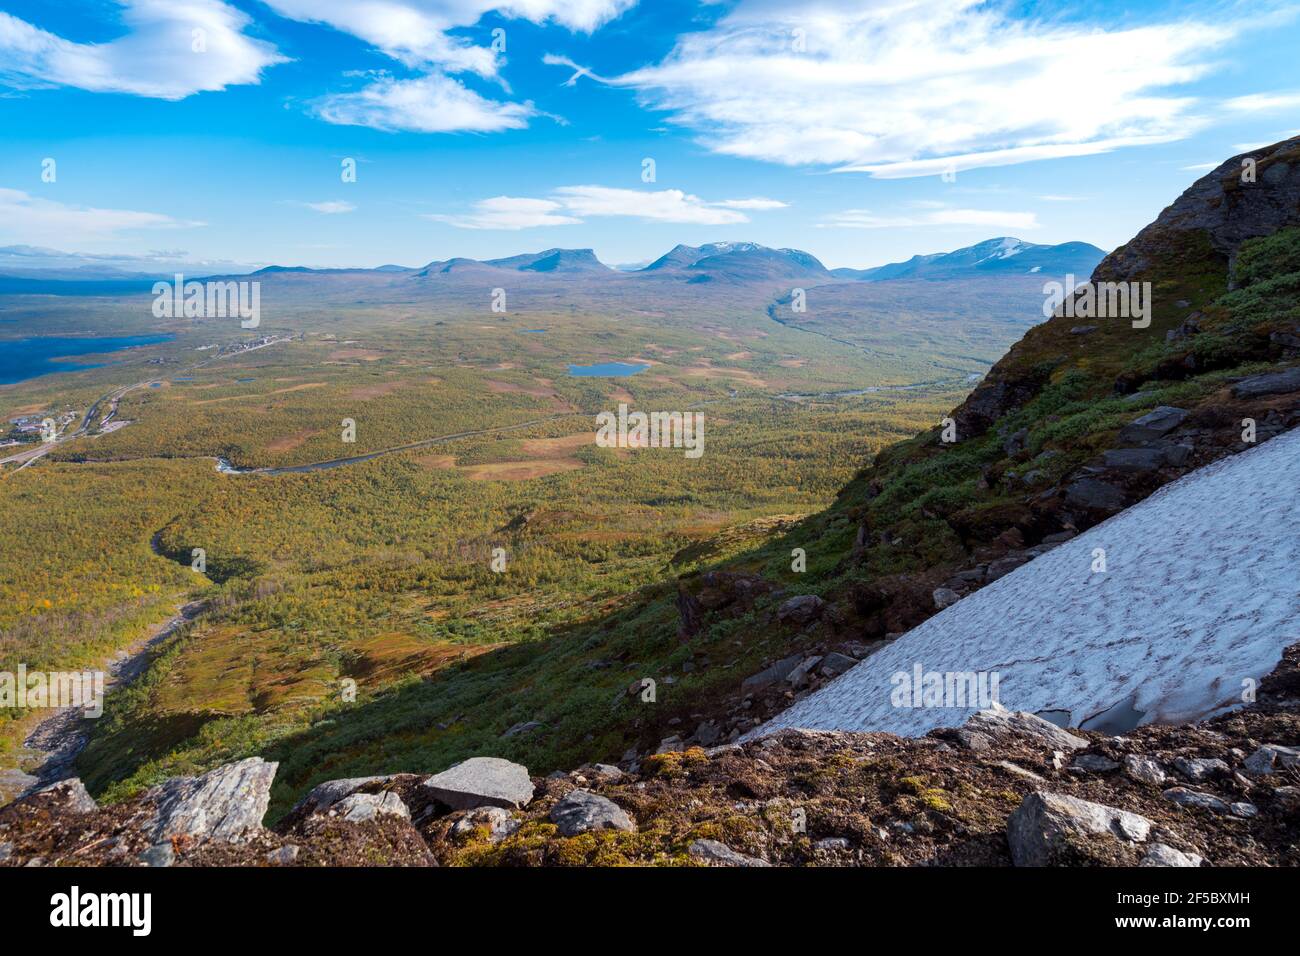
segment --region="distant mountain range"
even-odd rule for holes
[[[1033,244],[1012,237],[999,237],[947,253],[914,256],[905,261],[862,270],[842,268],[830,271],[835,277],[874,281],[893,279],[944,279],[995,273],[1033,274],[1041,273],[1087,277],[1105,256],[1105,252],[1096,246],[1082,242],[1069,242],[1056,245]]]
[[[1000,237],[950,252],[915,256],[905,261],[864,269],[838,268],[829,271],[814,255],[797,249],[771,248],[750,242],[716,242],[697,246],[679,245],[642,268],[616,270],[600,262],[592,249],[552,249],[483,261],[461,257],[435,261],[417,269],[389,264],[373,269],[316,269],[300,266],[269,266],[249,274],[256,277],[330,275],[386,275],[428,279],[443,275],[487,275],[503,271],[588,276],[638,276],[668,281],[742,283],[794,280],[851,280],[874,282],[896,279],[927,279],[944,280],[978,276],[1035,274],[1088,276],[1106,254],[1100,248],[1081,241],[1050,245],[1028,243],[1016,238]],[[132,282],[152,281],[156,276],[144,273],[131,276],[116,269],[111,276],[82,275],[84,282],[71,281],[71,276],[25,271],[0,275],[0,292],[48,292],[68,294],[108,294],[103,280],[111,278],[117,291],[125,293]],[[156,278],[172,279],[170,273]]]

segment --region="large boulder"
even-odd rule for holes
[[[1232,393],[1235,398],[1246,399],[1262,397],[1277,394],[1288,394],[1292,392],[1300,391],[1300,367],[1293,367],[1280,372],[1266,373],[1249,377],[1235,384],[1232,388]]]
[[[535,788],[524,766],[503,759],[492,757],[474,757],[456,764],[444,771],[428,778],[423,784],[434,799],[454,810],[466,810],[484,806],[497,806],[506,809],[519,809],[532,800]]]
[[[592,831],[603,830],[613,830],[632,832],[636,830],[636,824],[626,812],[611,800],[585,790],[572,790],[557,802],[550,812],[550,820],[555,823],[561,835],[569,837]]]
[[[1046,748],[1071,751],[1089,747],[1089,741],[1071,733],[1034,714],[1021,711],[1010,711],[999,707],[979,711],[968,719],[963,729],[976,733],[981,733],[992,739],[1004,739],[1008,737],[1020,737]]]
[[[1188,415],[1186,410],[1170,406],[1159,406],[1122,428],[1118,437],[1120,442],[1128,444],[1139,444],[1160,438],[1181,425]]]
[[[1145,842],[1152,828],[1151,821],[1140,815],[1069,796],[1039,791],[1029,794],[1007,821],[1007,838],[1013,862],[1018,866],[1048,866],[1091,856],[1090,846],[1097,838],[1115,840],[1124,846]]]
[[[172,778],[145,794],[155,803],[157,815],[152,828],[152,837],[157,843],[178,835],[201,840],[236,842],[248,832],[260,829],[269,803],[271,787],[279,764],[254,757],[223,766],[197,777]]]

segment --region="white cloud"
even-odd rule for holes
[[[735,208],[722,208],[722,203],[710,203],[676,189],[646,191],[587,185],[558,188],[555,193],[570,211],[579,216],[627,216],[652,221],[706,225],[721,225],[747,222],[749,218]]]
[[[508,90],[497,74],[504,51],[494,48],[495,36],[485,27],[466,37],[462,31],[476,25],[486,12],[495,11],[507,19],[521,19],[537,24],[552,23],[587,34],[636,4],[634,0],[439,0],[265,0],[271,8],[284,17],[327,25],[366,41],[400,64],[425,74],[414,79],[379,78],[360,91],[330,94],[314,103],[315,115],[331,123],[372,127],[383,130],[434,133],[463,131],[490,132],[527,127],[529,119],[538,114],[530,102],[519,103],[488,98],[467,88],[450,75],[464,72],[496,80]],[[509,31],[503,37],[509,50]]]
[[[473,72],[483,76],[496,75],[499,56],[492,48],[492,35],[484,28],[476,40],[463,35],[451,36],[448,31],[475,26],[484,14],[494,10],[507,19],[523,19],[535,24],[554,23],[573,31],[589,33],[635,5],[636,0],[517,0],[503,3],[498,0],[266,0],[269,7],[282,16],[300,21],[322,23],[368,42],[390,57],[411,67],[436,66],[451,72]]]
[[[1222,105],[1225,110],[1235,113],[1264,113],[1300,109],[1300,92],[1294,91],[1280,92],[1252,94],[1228,99]]]
[[[450,224],[461,228],[482,230],[487,229],[514,230],[537,227],[576,224],[582,220],[560,214],[561,204],[552,200],[502,196],[477,201],[471,214],[461,216],[429,214],[425,218]]]
[[[170,100],[181,99],[197,92],[221,90],[231,85],[259,83],[262,69],[286,61],[271,44],[243,33],[250,20],[245,13],[218,0],[186,0],[181,4],[164,0],[121,0],[125,36],[102,43],[79,43],[65,39],[0,11],[0,78],[18,87],[69,86],[91,91],[125,93]],[[194,31],[202,31],[202,53],[193,49],[200,36]]]
[[[356,207],[350,202],[338,200],[317,202],[294,202],[290,204],[325,214],[340,214],[352,212]]]
[[[160,213],[77,206],[37,197],[20,190],[0,188],[0,239],[11,237],[26,243],[57,242],[74,235],[80,242],[112,238],[123,232],[145,229],[187,228],[204,225],[200,222],[179,220]]]
[[[489,132],[526,127],[529,118],[537,113],[531,103],[515,103],[490,100],[467,88],[459,81],[442,74],[432,74],[414,79],[398,80],[388,76],[381,76],[359,91],[332,94],[318,100],[313,107],[316,115],[330,123],[371,127],[385,131],[452,132],[460,131]]]
[[[782,208],[788,208],[789,203],[758,197],[757,198],[733,200],[723,200],[710,204],[724,208],[760,211]]]
[[[760,197],[711,201],[673,189],[648,191],[589,185],[558,187],[545,199],[501,196],[478,201],[470,214],[463,215],[429,214],[426,218],[469,229],[519,229],[543,226],[576,224],[584,221],[583,217],[628,217],[646,221],[704,225],[724,225],[749,222],[743,210],[765,210],[787,207],[785,202]]]
[[[1014,230],[1032,230],[1040,227],[1035,213],[1030,212],[952,208],[942,208],[918,214],[882,216],[865,209],[850,209],[831,215],[818,226],[825,227],[871,229],[927,227],[983,227],[1006,228]]]
[[[1204,124],[1195,100],[1168,91],[1208,73],[1214,52],[1248,24],[1230,19],[1216,25],[1186,20],[1142,26],[1078,25],[1008,17],[1003,7],[974,0],[912,0],[867,4],[828,0],[802,9],[784,8],[768,0],[744,0],[709,30],[685,34],[661,63],[602,81],[636,90],[645,104],[696,130],[704,144],[716,152],[790,165],[820,164],[887,177],[930,175],[954,164],[958,170],[1101,152],[1121,147],[1183,138]],[[800,30],[805,50],[794,49]]]

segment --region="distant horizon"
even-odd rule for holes
[[[725,243],[742,244],[753,240],[733,239],[694,244],[677,243],[657,255],[636,263],[614,263],[606,261],[593,247],[575,246],[557,246],[523,249],[485,258],[458,256],[429,259],[414,265],[391,262],[383,262],[373,266],[353,265],[322,266],[299,262],[238,263],[216,264],[176,262],[150,270],[111,267],[127,282],[135,277],[148,278],[182,272],[196,276],[246,274],[269,269],[325,271],[378,271],[386,268],[418,271],[434,263],[460,259],[487,262],[552,251],[591,252],[601,264],[615,272],[635,272],[643,269],[680,245],[700,246]],[[812,255],[829,271],[840,269],[868,270],[921,257],[943,255],[984,243],[1008,239],[1033,245],[1051,247],[1073,243],[1088,245],[1108,255],[1113,250],[1084,240],[1066,240],[1060,243],[1034,243],[1016,236],[994,236],[961,246],[903,255],[881,262],[863,265],[831,266],[813,253],[790,246],[761,246],[776,250],[784,249]],[[50,272],[65,276],[79,268],[85,270],[86,281],[104,281],[103,272],[96,273],[91,262],[83,262],[80,266],[60,265],[30,265],[24,270],[15,268],[17,256],[6,258],[14,246],[0,247],[0,276],[30,277],[35,273]],[[53,255],[35,261],[49,261]],[[68,253],[69,261],[76,255]],[[60,250],[45,250],[52,253]]]

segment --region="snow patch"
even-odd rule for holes
[[[1013,710],[1069,712],[1070,725],[1097,729],[1200,720],[1243,704],[1243,692],[1276,667],[1284,648],[1300,639],[1300,428],[1185,476],[1141,502],[943,610],[747,736],[753,739],[784,727],[922,735],[939,726],[961,726],[975,707],[892,707],[892,676],[921,664],[927,672],[998,672],[1001,705]],[[1104,549],[1108,571],[1093,573],[1094,549]]]

